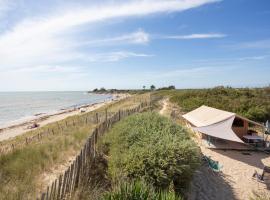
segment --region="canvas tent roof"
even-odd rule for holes
[[[217,123],[221,121],[225,120],[233,116],[235,116],[235,113],[233,113],[221,110],[206,106],[202,106],[182,116],[196,127],[206,126]]]
[[[229,112],[209,107],[205,106],[202,106],[182,116],[194,126],[193,129],[202,133],[215,137],[227,140],[243,143],[243,142],[233,131],[231,127],[236,114],[234,113]]]
[[[235,118],[233,115],[233,117],[218,123],[216,123],[212,125],[200,127],[194,127],[193,129],[205,134],[211,136],[223,139],[241,143],[244,143],[233,131],[231,127],[234,119]]]

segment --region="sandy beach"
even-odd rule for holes
[[[43,115],[34,119],[20,123],[5,127],[0,129],[0,141],[2,141],[7,140],[27,132],[35,129],[29,129],[28,126],[34,124],[32,123],[36,123],[41,127],[47,125],[47,124],[62,120],[66,118],[74,115],[78,115],[82,114],[80,109],[84,109],[84,113],[89,112],[90,112],[110,103],[114,101],[118,101],[127,97],[131,95],[127,94],[113,94],[113,95],[112,99],[104,100],[103,102],[86,105],[84,105],[76,109],[74,109],[62,110],[55,114],[47,115]]]

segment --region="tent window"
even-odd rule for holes
[[[233,122],[233,127],[244,127],[244,121],[242,119],[236,118],[235,118]]]

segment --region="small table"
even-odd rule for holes
[[[248,140],[248,144],[250,140],[263,141],[265,140],[261,137],[257,135],[245,135],[242,137]]]

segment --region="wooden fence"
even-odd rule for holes
[[[17,141],[15,140],[11,143],[5,143],[7,142],[0,143],[0,154],[5,154],[24,147],[25,146],[32,143],[37,142],[48,136],[58,134],[65,134],[67,130],[73,127],[75,127],[94,124],[93,125],[97,124],[101,121],[102,121],[106,118],[108,118],[114,114],[111,112],[107,112],[107,110],[104,111],[96,113],[92,112],[81,115],[77,117],[74,117],[68,118],[62,121],[56,122],[55,122],[51,125],[48,127],[42,127],[32,131],[32,135],[30,130],[30,136],[25,137],[25,139]]]
[[[81,150],[79,154],[73,162],[64,173],[49,186],[48,185],[47,189],[45,193],[44,191],[38,199],[45,200],[69,199],[81,182],[83,177],[87,176],[87,170],[89,170],[96,156],[97,149],[96,147],[98,139],[101,136],[116,122],[120,121],[121,119],[134,113],[140,112],[150,107],[150,102],[145,102],[133,108],[125,110],[120,110],[116,112],[109,117],[106,114],[104,120],[101,121],[90,135],[85,144]]]

